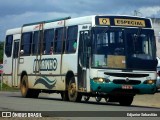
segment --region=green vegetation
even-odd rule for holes
[[[0,63],[3,63],[3,51],[4,47],[2,46],[4,46],[4,42],[1,42],[0,40]]]
[[[2,86],[2,90],[0,86],[0,92],[1,90],[4,91],[18,91],[19,89],[20,88],[15,88],[11,87],[6,84],[3,83]],[[0,84],[1,86],[1,81]]]

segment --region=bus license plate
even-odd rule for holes
[[[122,85],[122,89],[132,89],[134,88],[130,85]]]

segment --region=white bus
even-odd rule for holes
[[[118,102],[122,105],[131,105],[133,99],[136,94],[154,94],[156,91],[156,68],[157,64],[156,57],[156,46],[154,32],[152,25],[151,20],[147,18],[143,18],[132,16],[120,16],[94,15],[92,16],[88,16],[76,18],[70,18],[70,17],[28,24],[26,24],[19,28],[11,29],[6,32],[5,48],[4,53],[4,62],[3,60],[4,68],[3,81],[11,86],[20,87],[21,92],[23,97],[30,97],[34,98],[38,96],[40,92],[51,93],[60,93],[63,100],[76,101],[81,101],[82,96],[102,97],[107,98],[109,102]]]

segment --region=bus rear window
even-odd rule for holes
[[[11,57],[12,49],[13,35],[8,35],[6,38],[5,49],[5,53],[7,57]]]

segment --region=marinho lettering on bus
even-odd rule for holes
[[[33,65],[33,70],[34,72],[39,70],[42,71],[55,71],[57,68],[58,62],[57,64],[57,59],[55,58],[46,58],[42,59],[41,60],[39,59],[35,59]]]

